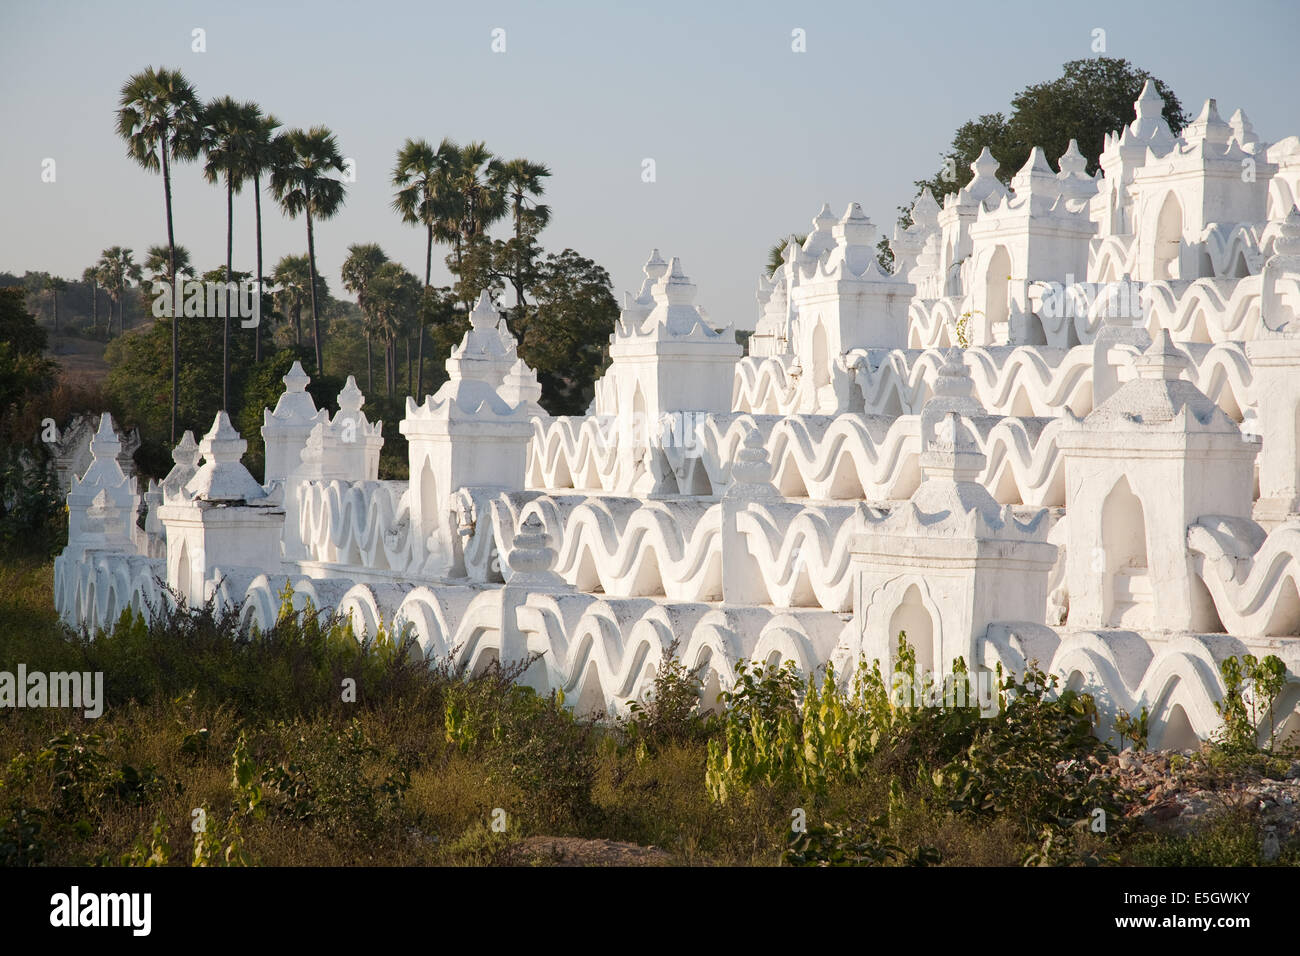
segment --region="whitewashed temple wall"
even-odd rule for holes
[[[973,180],[941,203],[925,192],[891,240],[893,271],[877,263],[875,228],[856,204],[819,210],[806,240],[787,244],[780,266],[759,280],[757,326],[744,357],[731,330],[711,322],[679,260],[650,255],[641,290],[626,297],[588,415],[552,418],[538,404],[542,391],[488,297],[479,299],[468,335],[448,358],[449,383],[405,412],[411,480],[378,480],[381,423],[367,422],[354,381],[340,394],[336,413],[316,408],[297,365],[275,410],[265,413],[267,472],[261,485],[240,464],[243,442],[221,416],[200,443],[187,433],[168,478],[138,496],[126,480],[111,419],[102,418],[88,470],[69,492],[70,542],[55,566],[55,606],[72,627],[110,628],[127,608],[148,616],[181,600],[238,609],[247,624],[269,628],[290,585],[293,608],[331,608],[350,617],[355,634],[410,632],[424,657],[454,656],[468,670],[539,654],[521,680],[541,690],[561,689],[579,711],[619,711],[645,693],[670,646],[701,676],[706,704],[733,680],[737,659],[792,660],[808,675],[830,662],[846,681],[860,660],[892,662],[902,629],[926,666],[1024,669],[1032,662],[1095,694],[1104,720],[1148,708],[1154,746],[1184,747],[1215,732],[1225,656],[1277,653],[1291,676],[1277,710],[1285,730],[1300,729],[1300,195],[1300,136],[1264,143],[1240,110],[1224,121],[1213,99],[1175,136],[1149,84],[1130,124],[1108,137],[1095,175],[1074,143],[1054,162],[1037,148],[1006,185],[987,149],[972,165]]]

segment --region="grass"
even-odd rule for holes
[[[711,800],[706,782],[707,747],[723,738],[721,721],[704,722],[682,702],[693,690],[681,676],[660,686],[677,701],[637,715],[634,723],[593,723],[512,684],[508,670],[465,680],[444,664],[426,667],[389,643],[360,648],[345,627],[285,617],[266,635],[240,634],[231,619],[198,612],[148,626],[126,615],[114,631],[91,640],[65,629],[51,608],[52,564],[45,560],[12,556],[0,562],[0,670],[103,671],[107,698],[103,716],[93,721],[69,709],[0,709],[0,865],[190,864],[197,843],[206,862],[304,866],[363,865],[493,865],[512,862],[511,847],[527,836],[603,838],[665,849],[677,865],[779,865],[796,810],[811,821],[883,818],[884,839],[905,849],[933,847],[945,865],[1020,865],[1040,841],[1013,812],[956,813],[943,790],[899,770],[899,750],[888,750],[854,779],[838,779],[813,794],[788,781],[756,785],[722,805]],[[1123,864],[1234,865],[1259,861],[1259,834],[1248,816],[1226,816],[1187,839],[1120,833],[1103,846],[1101,837],[1081,837],[1049,862],[1077,862],[1092,853]],[[343,679],[356,680],[356,703],[343,701]],[[1296,862],[1298,849],[1289,846],[1279,862]],[[504,810],[506,833],[492,829]],[[193,831],[201,810],[204,834]]]

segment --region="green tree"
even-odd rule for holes
[[[61,292],[65,292],[68,288],[68,282],[60,277],[48,274],[45,278],[45,287],[51,294],[53,321],[53,334],[57,337],[59,325],[58,296]]]
[[[536,201],[545,191],[543,180],[551,175],[548,166],[522,158],[517,158],[509,161],[492,161],[488,173],[492,189],[498,194],[506,198],[513,224],[513,237],[505,243],[500,258],[506,267],[505,276],[511,283],[515,291],[517,308],[523,308],[525,290],[533,281],[538,250],[534,238],[550,221],[550,207]]]
[[[421,303],[422,288],[417,277],[396,262],[385,262],[376,269],[369,283],[368,297],[375,314],[377,325],[386,342],[386,395],[391,399],[395,397],[398,377],[397,342],[415,319]],[[410,357],[408,344],[408,383],[410,374]]]
[[[57,381],[58,365],[43,356],[48,336],[26,307],[26,292],[20,287],[0,287],[0,545],[6,550],[13,545],[31,546],[37,539],[49,545],[47,532],[58,531],[54,520],[63,509],[39,446],[33,447],[34,424],[48,413],[50,395]]]
[[[526,309],[518,328],[520,357],[537,372],[543,391],[541,403],[553,415],[583,415],[593,395],[593,384],[608,362],[607,345],[619,313],[607,270],[567,248],[561,253],[548,255],[538,266],[538,280],[530,291],[536,304]]]
[[[431,281],[432,249],[434,242],[450,242],[459,235],[453,220],[454,199],[451,182],[451,173],[459,155],[459,149],[453,141],[444,138],[435,151],[427,141],[408,138],[398,152],[391,181],[396,190],[392,204],[405,223],[424,226],[426,232],[425,289],[429,289]],[[416,396],[423,395],[424,325],[422,320],[419,325]]]
[[[90,266],[83,270],[82,281],[90,287],[91,292],[93,331],[97,337],[98,331],[98,300],[99,274],[96,266]]]
[[[280,146],[276,143],[275,130],[281,125],[279,120],[271,114],[263,114],[257,103],[247,102],[244,106],[246,122],[253,128],[247,155],[247,173],[252,180],[255,206],[256,242],[256,274],[259,294],[261,296],[264,282],[261,198],[261,177],[273,169]],[[254,357],[256,362],[261,362],[261,323],[254,328]]]
[[[241,104],[228,95],[210,101],[204,108],[203,147],[206,157],[204,175],[209,183],[224,184],[226,194],[227,218],[225,282],[230,283],[233,266],[233,214],[235,194],[241,192],[244,184],[251,176],[253,145],[260,132],[260,111],[255,104]],[[226,308],[223,320],[222,352],[223,358],[222,391],[222,409],[229,411],[230,385],[230,310]]]
[[[373,390],[372,362],[372,337],[376,330],[375,313],[369,295],[369,285],[376,271],[389,260],[379,245],[374,243],[349,245],[349,255],[343,264],[341,272],[344,287],[357,296],[357,303],[363,315],[366,344],[367,374],[367,394]]]
[[[767,269],[769,276],[773,275],[783,264],[785,251],[791,240],[791,236],[782,239],[771,247],[768,252]],[[807,238],[807,234],[792,236],[797,245],[802,245]]]
[[[1041,146],[1051,160],[1065,153],[1070,139],[1076,139],[1090,175],[1097,171],[1105,136],[1132,122],[1135,102],[1149,78],[1165,102],[1163,115],[1176,135],[1188,120],[1176,95],[1165,83],[1123,59],[1101,57],[1065,62],[1060,78],[1023,88],[1012,101],[1009,115],[998,112],[982,115],[959,127],[945,156],[942,169],[930,179],[917,181],[917,195],[927,186],[941,204],[945,195],[967,185],[972,175],[969,167],[986,145],[1000,164],[997,176],[1005,183],[1027,162],[1033,146]]]
[[[127,142],[128,154],[148,171],[161,171],[163,177],[169,250],[175,249],[170,162],[192,160],[198,155],[202,140],[202,107],[194,89],[180,71],[151,67],[130,77],[121,90],[120,107],[117,113],[117,133]],[[173,319],[172,351],[171,442],[177,441],[179,371],[179,328]],[[174,276],[176,269],[174,261],[169,271]]]
[[[451,204],[457,231],[453,263],[449,260],[448,265],[458,277],[462,277],[463,258],[467,247],[486,234],[488,227],[504,215],[506,208],[505,198],[488,175],[493,157],[484,142],[471,142],[456,151],[450,175]],[[472,308],[474,290],[460,282],[458,292],[467,312]],[[481,255],[482,246],[475,250]]]
[[[25,301],[26,294],[21,287],[0,288],[0,341],[8,344],[16,355],[41,355],[47,346],[48,335],[37,323],[34,315],[27,311]]]
[[[300,346],[302,342],[301,325],[302,313],[313,297],[313,278],[307,255],[285,255],[278,262],[271,277],[278,288],[273,295],[276,307],[284,317],[292,320],[294,328],[294,344]],[[314,282],[314,294],[323,302],[329,298],[328,285],[324,277],[317,275]]]
[[[119,334],[125,331],[124,309],[127,292],[133,282],[140,282],[141,270],[135,262],[132,249],[114,246],[103,251],[99,265],[100,282],[110,297],[109,331],[111,336],[112,321],[111,305],[116,304],[118,310]]]
[[[345,182],[329,174],[345,172],[345,165],[335,135],[325,126],[316,126],[309,130],[293,129],[276,138],[282,146],[276,151],[271,174],[272,190],[285,214],[292,218],[304,213],[307,226],[311,303],[316,372],[323,372],[323,363],[317,294],[314,236],[314,221],[332,218],[343,205],[346,192]]]
[[[160,283],[174,288],[174,277],[171,272],[171,265],[173,258],[179,275],[188,275],[192,270],[191,257],[187,248],[182,245],[175,246],[174,251],[165,245],[148,246],[142,268],[147,275],[150,288]]]

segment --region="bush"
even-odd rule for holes
[[[700,681],[697,673],[688,671],[676,656],[678,642],[674,641],[666,650],[658,668],[651,689],[644,700],[631,702],[628,714],[618,722],[628,746],[655,754],[667,745],[679,745],[706,740],[712,723],[700,710]]]
[[[503,669],[494,661],[479,675],[448,687],[445,708],[445,738],[463,754],[482,757],[493,775],[519,788],[522,806],[506,809],[533,827],[576,826],[592,814],[591,790],[595,774],[594,724],[575,717],[555,691],[544,697],[514,680],[533,663],[533,658]]]
[[[41,458],[11,451],[0,456],[0,552],[8,554],[19,552],[48,557],[61,549],[66,540],[67,526],[67,513],[54,472]]]
[[[811,867],[901,864],[911,866],[935,865],[943,860],[937,848],[921,845],[908,852],[881,835],[889,826],[888,815],[873,819],[853,819],[809,827],[803,832],[791,831],[783,860],[788,866]]]
[[[935,776],[955,812],[972,815],[1011,815],[1020,822],[1027,839],[1042,833],[1043,826],[1066,827],[1088,819],[1095,809],[1103,809],[1109,818],[1117,818],[1120,810],[1115,780],[1096,771],[1111,749],[1092,734],[1098,716],[1092,696],[1069,690],[1057,693],[1058,679],[1031,666],[1023,679],[1008,678],[1002,685],[1007,700],[996,717],[982,722],[964,753]]]
[[[278,725],[276,729],[289,743],[286,759],[258,774],[246,750],[236,749],[236,781],[248,790],[254,779],[261,780],[256,797],[244,801],[256,807],[262,800],[287,818],[319,828],[332,835],[368,838],[394,823],[411,774],[403,767],[384,773],[392,761],[367,736],[358,720],[352,719],[343,730],[314,728],[299,723]]]
[[[1269,655],[1260,660],[1253,655],[1247,654],[1241,657],[1227,657],[1219,664],[1225,685],[1225,696],[1214,706],[1224,721],[1216,742],[1226,750],[1244,753],[1259,751],[1259,726],[1266,715],[1269,729],[1269,750],[1276,744],[1275,733],[1276,723],[1273,711],[1275,701],[1286,685],[1286,666],[1276,655]]]

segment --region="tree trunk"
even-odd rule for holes
[[[314,253],[314,235],[310,201],[310,194],[308,191],[306,212],[309,252],[309,264],[312,322],[315,353],[316,373],[319,375],[323,374],[322,350],[319,330],[317,297],[316,292],[316,271]]]
[[[179,325],[176,305],[173,301],[172,316],[172,382],[170,439],[173,446],[177,441],[179,376],[180,347],[179,342]],[[169,275],[174,278],[176,274],[174,232],[169,163],[167,147],[167,130],[164,131],[160,146],[165,194],[169,257]],[[119,317],[121,311],[119,303]]]
[[[457,268],[457,277],[462,286],[462,291],[464,291],[463,277],[462,273],[463,267],[463,257],[461,236],[458,232],[457,236],[455,249]],[[472,306],[469,302],[464,302],[467,314],[471,310]]]
[[[230,309],[233,304],[230,300],[229,289],[232,273],[233,227],[233,182],[229,173],[227,176],[227,208],[228,216],[226,269],[225,276],[227,287],[227,301],[223,319],[223,360],[222,411],[229,411],[229,394],[230,372],[229,350],[230,328]]]
[[[407,378],[406,389],[414,396],[413,384],[412,347],[412,336],[408,333],[405,337],[406,364]]]
[[[256,254],[258,309],[259,320],[254,329],[255,335],[255,352],[254,359],[255,363],[260,363],[261,359],[260,318],[263,275],[262,229],[260,207],[260,181],[258,172],[254,172],[255,211],[256,221]]]
[[[367,371],[367,394],[373,396],[372,357],[372,337],[370,331],[366,330],[366,337]]]
[[[521,210],[522,202],[522,193],[516,193],[514,214],[515,222],[515,235],[517,243],[515,253],[515,274],[512,281],[515,286],[518,312],[522,315],[523,299],[522,272]]]
[[[98,329],[98,310],[97,287],[97,283],[92,281],[92,304],[93,326],[93,332],[97,337]]]
[[[416,400],[421,401],[424,395],[423,384],[423,368],[425,331],[424,302],[422,301],[418,315],[419,337],[417,353],[417,377]],[[433,226],[430,222],[427,227],[425,290],[426,296],[430,287],[431,273],[431,262],[433,239]]]
[[[57,289],[53,290],[52,289],[53,303],[54,336],[58,337],[58,292]]]

